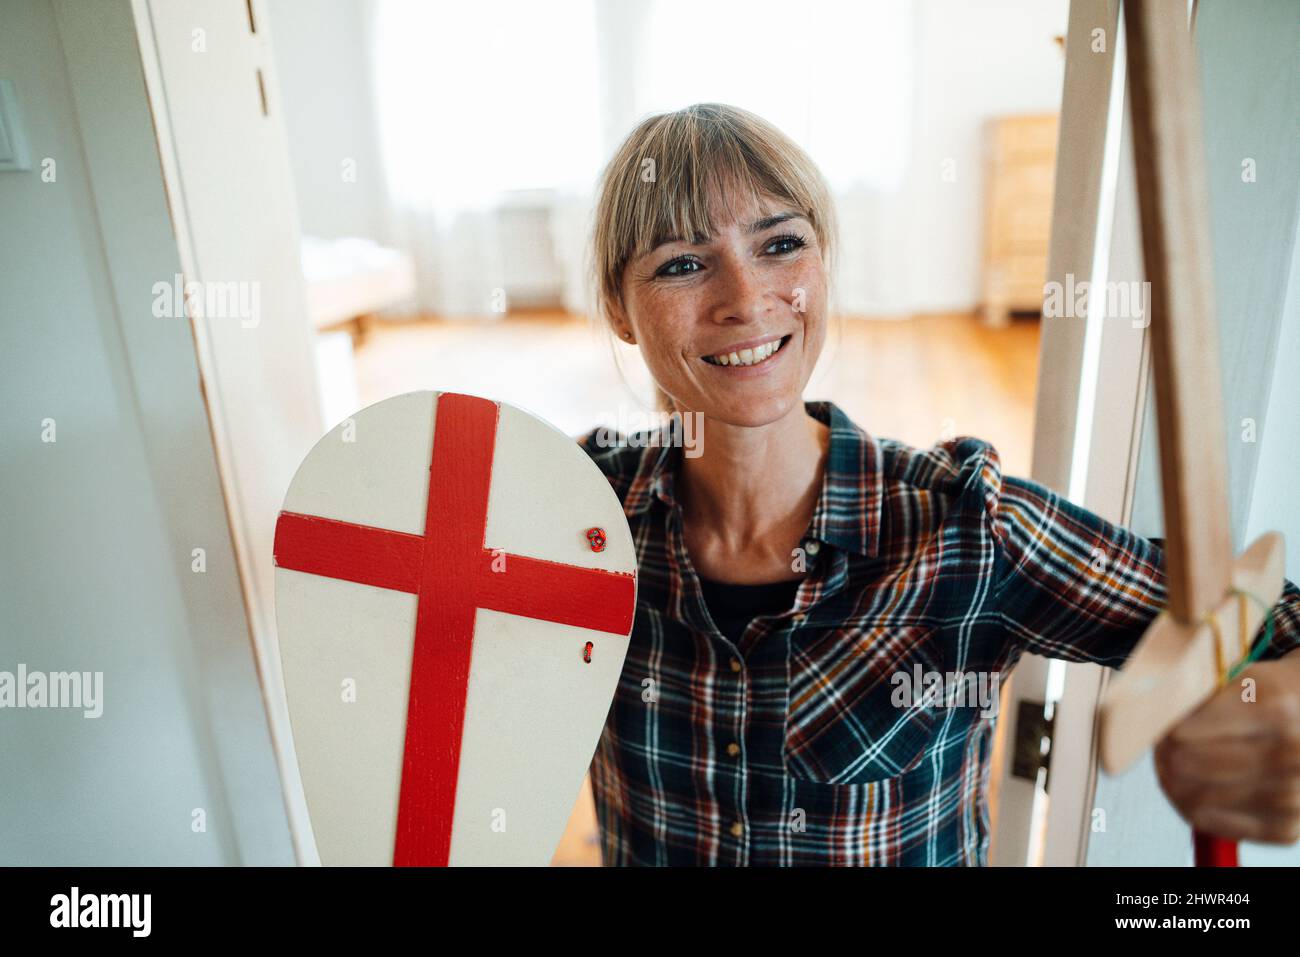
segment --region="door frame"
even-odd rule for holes
[[[1086,279],[1092,289],[1103,289],[1112,275],[1135,281],[1143,278],[1130,138],[1127,131],[1124,44],[1120,0],[1071,0],[1047,280],[1065,290]],[[1107,296],[1090,296],[1084,317],[1043,317],[1031,479],[1115,523],[1125,525],[1130,517],[1149,369],[1145,328],[1106,313]],[[991,863],[1002,865],[1083,865],[1096,780],[1095,713],[1105,682],[1105,669],[1095,664],[1061,662],[1026,654],[1018,664],[1003,705],[1014,718],[1019,700],[1043,701],[1053,722],[1048,789],[1011,776],[1009,760],[998,767],[1000,796]],[[1002,734],[1015,734],[1007,721]]]
[[[318,861],[295,753],[276,634],[273,549],[274,523],[289,484],[302,459],[324,432],[319,409],[312,329],[306,310],[295,193],[275,74],[269,15],[263,0],[188,0],[183,6],[162,0],[129,0],[132,13],[183,280],[217,284],[240,281],[257,288],[261,311],[255,327],[225,319],[190,319],[202,388],[269,728],[296,858],[301,865]]]

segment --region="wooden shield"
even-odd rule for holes
[[[275,532],[276,596],[280,651],[295,748],[320,858],[325,865],[546,865],[558,843],[605,722],[626,653],[635,607],[635,552],[624,513],[606,478],[572,438],[511,405],[454,393],[416,392],[370,405],[325,435],[306,457],[290,485]]]

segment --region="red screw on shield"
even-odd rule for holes
[[[586,536],[590,544],[591,549],[596,552],[600,552],[605,549],[607,540],[604,529],[598,527],[592,527],[586,531]],[[592,651],[594,646],[592,642],[588,641],[585,645],[583,656],[583,661],[590,664]]]

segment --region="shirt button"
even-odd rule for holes
[[[808,555],[816,555],[820,549],[820,543],[815,540],[809,540],[805,542],[805,550]]]
[[[730,832],[733,837],[739,838],[743,836],[744,832],[744,826],[739,822],[734,822],[730,828]]]
[[[733,757],[739,755],[741,749],[737,742],[730,742],[726,748],[727,754]]]
[[[730,659],[730,667],[732,671],[737,673],[741,671],[741,662],[735,658]]]

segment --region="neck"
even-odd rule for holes
[[[704,455],[683,459],[679,478],[680,498],[687,527],[706,528],[723,551],[741,555],[752,549],[786,548],[791,541],[796,544],[811,519],[820,492],[830,429],[807,413],[801,400],[781,419],[760,427],[734,426],[716,419],[704,418]]]

